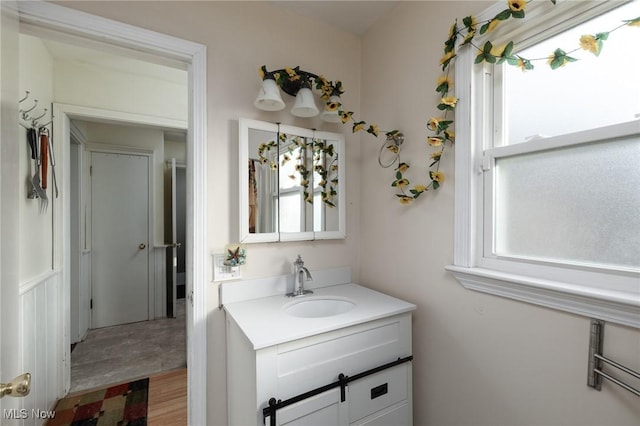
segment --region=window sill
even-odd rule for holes
[[[537,279],[525,276],[505,273],[483,268],[449,265],[444,268],[453,274],[464,288],[526,302],[580,315],[603,320],[636,328],[640,328],[640,282],[637,293],[627,293],[606,291],[576,286],[554,281]]]

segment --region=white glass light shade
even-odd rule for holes
[[[323,111],[321,114],[321,119],[326,122],[333,123],[338,123],[342,120],[338,112],[338,108],[331,111],[327,109],[327,102],[325,102]],[[329,103],[335,103],[339,105],[341,101],[339,96],[330,96]]]
[[[279,89],[274,79],[264,79],[261,86],[259,94],[254,103],[254,106],[259,109],[267,111],[277,111],[282,110],[285,106],[285,104],[281,97]]]
[[[315,103],[314,97],[312,91],[308,88],[304,87],[299,90],[297,95],[295,104],[291,110],[291,114],[300,117],[312,117],[318,115],[319,111]]]

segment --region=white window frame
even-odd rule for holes
[[[494,161],[487,143],[492,137],[493,127],[485,124],[502,110],[495,105],[501,99],[495,99],[491,79],[483,65],[475,65],[476,48],[466,46],[457,53],[455,68],[456,95],[460,100],[456,109],[455,199],[454,236],[454,264],[446,267],[465,288],[634,327],[640,329],[640,275],[635,271],[614,271],[546,262],[530,262],[522,260],[484,256],[486,223],[492,224],[491,209],[485,209],[484,181]],[[521,40],[518,46],[531,45],[618,6],[622,2],[569,2],[553,5],[549,2],[529,3],[525,21],[514,19],[501,22],[497,29],[484,39],[475,38],[475,43],[481,46],[489,38],[494,45]],[[501,1],[477,17],[478,21],[488,20],[505,8],[505,2]],[[623,132],[639,132],[640,120],[624,127]],[[526,34],[532,27],[545,29],[533,35]]]

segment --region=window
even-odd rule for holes
[[[307,150],[301,147],[307,145],[306,138],[298,136],[294,136],[288,135],[280,148],[279,161],[279,188],[278,193],[280,218],[279,219],[279,232],[302,232],[307,228],[305,224],[307,219],[307,203],[305,199],[305,188],[301,182],[302,178],[298,168],[300,164],[308,165]]]
[[[640,43],[640,31],[626,27],[612,33],[599,58],[585,51],[571,53],[581,60],[551,71],[545,61],[533,63],[537,69],[523,74],[518,68],[505,65],[474,65],[475,51],[471,48],[459,52],[456,64],[456,84],[460,101],[456,110],[456,233],[454,265],[447,267],[465,287],[640,328],[640,139],[640,63],[637,52],[629,48]],[[511,20],[491,34],[492,43],[513,39],[519,54],[527,58],[545,57],[556,48],[576,45],[581,35],[611,30],[622,20],[640,16],[640,4],[616,2],[598,3],[569,2],[553,4],[529,4],[525,21]],[[486,13],[491,18],[505,6],[501,4]]]

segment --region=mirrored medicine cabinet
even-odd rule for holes
[[[241,118],[239,126],[240,241],[244,243],[330,239],[341,239],[345,237],[345,214],[344,137],[339,134]]]

